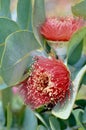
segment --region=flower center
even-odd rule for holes
[[[43,74],[40,74],[38,78],[36,83],[39,84],[37,86],[37,90],[41,91],[40,90],[42,91],[45,87],[46,88],[48,86],[49,80],[48,76],[46,74],[42,73]]]

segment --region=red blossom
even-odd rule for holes
[[[78,18],[79,19],[76,19],[72,17],[67,17],[65,18],[58,18],[60,19],[54,18],[47,18],[46,20],[40,28],[40,32],[47,40],[56,41],[66,41],[70,40],[71,37],[73,33],[79,29],[83,24],[83,20]]]
[[[70,74],[66,67],[61,60],[57,60],[54,58],[50,58],[52,59],[41,57],[37,57],[35,60],[35,61],[31,68],[31,72],[27,80],[20,84],[19,91],[21,95],[24,99],[25,103],[31,107],[33,109],[39,108],[40,107],[44,105],[48,105],[51,104],[55,105],[58,102],[63,102],[65,100],[66,96],[70,94],[70,88],[69,90],[70,84]]]

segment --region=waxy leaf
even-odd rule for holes
[[[73,6],[72,7],[72,11],[74,15],[80,17],[80,16],[86,18],[86,0],[82,0],[82,1],[78,3]]]
[[[3,126],[4,126],[5,122],[5,113],[4,113],[2,101],[0,101],[0,127]]]
[[[10,0],[0,0],[0,16],[9,17],[10,17]]]
[[[9,87],[7,88],[2,90],[2,100],[4,112],[8,110],[7,109],[8,104],[10,104],[11,106],[12,100],[13,95],[11,87]],[[9,117],[8,116],[8,118],[9,118]]]
[[[84,129],[79,118],[80,113],[83,113],[83,110],[81,109],[75,109],[77,110],[73,110],[73,113],[75,117],[77,123],[77,127],[78,125],[80,130],[84,130]],[[81,117],[81,116],[80,115],[80,117]]]
[[[81,122],[85,129],[86,129],[86,108],[85,106],[84,112],[78,113],[80,114],[79,117]]]
[[[43,45],[44,47],[44,40],[39,31],[40,27],[40,26],[45,20],[45,13],[44,0],[34,0],[33,5],[32,19],[32,25],[34,34],[39,43]]]
[[[0,43],[3,43],[8,35],[18,30],[20,30],[20,29],[16,22],[13,21],[7,18],[0,18]]]
[[[60,125],[60,124],[57,118],[53,116],[52,115],[49,119],[50,124],[51,128],[51,130],[58,130],[56,129],[61,130]]]
[[[5,43],[1,43],[3,44],[0,44],[0,63],[1,65],[1,61],[4,49],[5,45]]]
[[[11,106],[8,102],[7,109],[7,130],[9,130],[11,128],[12,120],[12,115]]]
[[[86,72],[83,76],[79,86],[79,89],[82,89],[80,88],[84,86],[82,85],[86,85]]]
[[[22,29],[26,29],[30,28],[31,24],[32,8],[32,4],[31,1],[33,0],[18,0],[17,9],[17,21],[21,28]]]
[[[83,67],[82,68],[77,75],[75,79],[70,87],[70,97],[67,97],[64,103],[63,104],[57,103],[57,105],[53,108],[52,113],[54,115],[57,117],[61,118],[62,119],[67,119],[69,116],[72,110],[76,97],[80,83],[81,80],[83,76],[86,71],[86,65]]]
[[[84,47],[85,43],[84,45],[84,41],[86,34],[86,27],[83,28],[75,33],[69,42],[68,46],[69,44],[68,48],[67,57],[67,63],[71,65],[73,65],[78,62],[81,57],[82,53],[82,51]]]
[[[8,86],[11,86],[17,83],[22,77],[24,73],[27,68],[28,65],[29,67],[29,58],[30,52],[34,50],[39,48],[40,47],[35,38],[34,37],[33,33],[32,33],[28,31],[19,31],[14,33],[9,36],[8,37],[5,42],[5,47],[2,61],[1,68],[1,75],[3,79]]]
[[[74,66],[76,68],[80,68],[86,64],[86,54],[82,54],[81,58],[79,60]]]
[[[7,130],[9,130],[11,126],[12,120],[12,114],[11,107],[12,99],[13,95],[12,90],[9,86],[8,88],[2,90],[2,100],[3,110],[5,114],[5,117],[7,113],[7,119],[5,123],[7,123]]]
[[[46,128],[43,126],[43,125],[39,125],[37,128],[37,130],[50,130]]]
[[[86,72],[85,75],[84,75],[82,80],[81,83],[86,85]]]
[[[20,30],[20,29],[16,22],[13,21],[7,18],[0,18],[0,63],[1,61],[2,55],[5,45],[4,43],[7,36],[12,33],[18,30]]]
[[[7,88],[7,86],[4,82],[1,76],[0,79],[0,90]]]
[[[24,118],[24,123],[23,124],[24,130],[37,130],[37,126],[38,124],[36,116],[35,116],[33,111],[31,109],[27,108],[26,107]]]
[[[34,112],[35,116],[43,123],[46,128],[48,128],[48,126],[46,122],[40,114],[36,112]]]
[[[75,117],[73,113],[71,113],[71,114],[67,120],[65,120],[65,122],[68,126],[73,127],[77,126],[76,125],[76,121]]]
[[[78,99],[80,100],[76,100],[75,103],[76,105],[82,108],[85,108],[86,104],[86,100],[84,99]]]

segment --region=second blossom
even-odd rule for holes
[[[68,17],[64,18],[58,18],[60,19],[54,18],[47,18],[45,22],[41,25],[40,29],[40,33],[48,40],[53,41],[69,41],[73,33],[75,32],[82,27],[83,23],[83,20],[78,18],[76,19],[72,17]]]

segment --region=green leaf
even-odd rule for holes
[[[4,43],[7,36],[12,33],[18,30],[19,30],[19,28],[16,22],[13,21],[7,18],[0,18],[0,63],[1,61],[1,60],[3,52],[5,45]]]
[[[75,117],[73,113],[71,113],[71,114],[67,120],[67,125],[71,127],[75,127],[76,126],[76,122]]]
[[[30,52],[40,47],[35,38],[34,37],[33,33],[32,33],[28,31],[18,31],[20,32],[16,32],[7,37],[6,41],[5,42],[5,46],[4,53],[1,66],[1,75],[4,81],[8,86],[12,86],[13,85],[20,81],[25,71],[29,65],[29,58]]]
[[[49,128],[50,127],[49,118],[51,116],[51,112],[49,111],[44,111],[46,112],[42,112],[41,114],[43,118],[47,125],[46,127]]]
[[[18,106],[17,110],[15,107],[15,106],[12,108],[13,112],[13,118],[15,121],[16,126],[17,126],[21,127],[24,121],[25,116],[24,118],[25,113],[25,109],[27,107],[23,104],[23,100],[22,103],[22,104],[21,106],[20,104],[20,101],[17,99],[17,104],[14,105],[16,105],[20,105],[20,106]],[[17,98],[20,98],[19,95],[17,95],[18,97]],[[13,98],[16,98],[16,94],[15,96],[14,94],[15,97]]]
[[[13,97],[12,93],[12,89],[9,87],[7,88],[2,90],[2,100],[4,111],[7,109],[8,104],[11,104],[12,100],[12,95]]]
[[[5,114],[3,108],[2,101],[0,101],[0,129],[2,125],[3,127],[5,123]]]
[[[80,68],[86,64],[86,54],[82,54],[81,58],[79,60],[74,66],[76,69],[79,68]]]
[[[39,125],[37,128],[37,130],[50,130],[46,128],[43,126],[43,125]]]
[[[7,88],[7,86],[4,82],[1,76],[0,79],[0,90]]]
[[[68,50],[67,55],[67,63],[71,65],[73,65],[78,62],[81,57],[84,46],[84,39],[86,35],[86,27],[83,28],[75,33],[69,42]]]
[[[24,118],[24,123],[23,124],[24,130],[37,130],[37,125],[38,125],[36,116],[34,114],[32,110],[28,108],[26,108]]]
[[[10,104],[8,104],[7,107],[7,130],[10,130],[12,122],[12,113]]]
[[[86,71],[86,65],[83,67],[82,68],[77,75],[75,79],[70,87],[70,97],[67,96],[64,103],[63,104],[57,103],[55,107],[53,108],[52,113],[54,115],[57,117],[58,117],[62,119],[67,119],[69,116],[72,110],[76,97],[80,83],[81,80],[83,76]]]
[[[86,123],[85,126],[82,122],[83,112],[80,112],[79,115],[79,119],[82,125],[82,129],[79,130],[86,130]]]
[[[42,116],[38,113],[36,112],[34,112],[35,116],[43,123],[46,128],[48,128],[48,126],[46,122]]]
[[[79,116],[81,112],[82,114],[83,110],[81,109],[75,109],[77,110],[73,110],[73,113],[75,117],[77,124],[78,127],[79,125],[79,130],[84,130],[83,126],[82,126]]]
[[[85,108],[86,104],[86,100],[84,99],[78,99],[80,100],[76,100],[75,103],[77,105],[81,107],[81,108]]]
[[[86,129],[86,106],[82,117],[82,123]]]
[[[10,17],[10,0],[0,0],[0,16],[9,17]]]
[[[67,126],[65,122],[66,121],[59,118],[58,119],[60,124],[61,130],[65,130]]]
[[[32,21],[33,31],[35,36],[39,43],[43,45],[44,47],[44,40],[39,31],[41,23],[42,25],[45,20],[45,11],[44,0],[34,0],[33,7],[32,17]]]
[[[58,121],[56,117],[52,116],[49,118],[49,120],[51,128],[51,130],[58,130],[56,129],[61,130],[59,121]]]
[[[86,72],[85,75],[84,75],[82,80],[81,83],[81,84],[85,84],[86,86]]]
[[[80,88],[84,86],[82,85],[86,85],[86,72],[83,76],[79,86],[79,89],[82,89]]]
[[[18,30],[20,30],[20,29],[16,22],[13,21],[7,18],[0,18],[0,43],[3,43],[8,35]]]
[[[79,117],[80,121],[85,129],[86,129],[86,106],[83,112],[82,110],[79,114]]]
[[[78,3],[73,6],[72,7],[72,13],[76,16],[81,17],[79,16],[86,18],[86,0],[82,0],[82,1]]]
[[[5,45],[3,42],[1,45],[0,43],[0,63],[1,65],[1,61],[4,49]]]
[[[17,9],[17,21],[19,24],[21,28],[22,29],[26,29],[30,28],[31,24],[32,8],[32,5],[31,0],[18,0]]]
[[[84,39],[84,46],[83,51],[85,55],[86,58],[86,36]]]
[[[2,91],[2,96],[1,94],[2,98],[1,96],[2,100],[3,110],[5,114],[6,122],[4,123],[8,123],[7,124],[8,130],[10,126],[12,121],[12,119],[11,115],[12,117],[11,112],[11,110],[10,106],[11,108],[12,96],[13,96],[12,93],[12,89],[8,87],[9,88],[7,88],[3,90]]]

